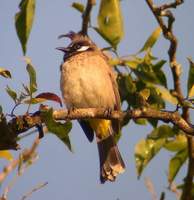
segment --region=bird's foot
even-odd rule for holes
[[[106,108],[106,110],[104,112],[105,117],[110,118],[110,117],[112,113],[112,111],[113,109],[109,107],[110,108]]]
[[[77,109],[74,107],[72,107],[67,110],[68,114],[69,115],[70,115]]]

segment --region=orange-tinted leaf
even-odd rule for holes
[[[44,93],[41,93],[35,97],[37,98],[41,98],[52,101],[58,102],[62,108],[62,103],[61,98],[57,95],[53,93],[47,92]]]

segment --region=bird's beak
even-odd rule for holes
[[[68,47],[57,47],[56,49],[61,51],[65,53],[69,52],[70,50],[70,48]]]

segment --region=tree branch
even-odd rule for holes
[[[88,25],[90,21],[90,14],[93,6],[95,5],[96,1],[97,0],[88,0],[87,3],[86,8],[83,14],[82,28],[81,32],[83,35],[87,35],[88,29]]]
[[[74,109],[74,110],[70,112],[67,110],[62,109],[60,110],[54,110],[53,113],[53,118],[56,120],[65,120],[86,119],[92,118],[113,119],[119,119],[121,120],[127,117],[132,119],[145,118],[161,120],[167,123],[171,123],[175,125],[189,135],[193,136],[194,134],[194,127],[182,118],[180,114],[178,112],[166,111],[161,111],[150,108],[145,106],[141,108],[130,110],[124,112],[120,111],[112,111],[110,115],[106,115],[106,109],[93,108],[79,109]],[[32,115],[27,117],[22,116],[17,117],[20,121],[25,118],[25,125],[27,126],[20,127],[18,130],[18,123],[16,119],[9,121],[9,125],[13,130],[17,131],[17,134],[20,134],[31,128],[36,127],[37,123],[39,124],[44,122],[44,119],[41,119],[41,114],[42,110],[34,115]],[[26,118],[28,119],[27,121]]]
[[[176,8],[176,7],[184,2],[184,0],[176,0],[171,3],[161,5],[163,6],[158,6],[158,7],[154,5],[152,0],[146,0],[147,3],[159,24],[163,32],[164,37],[170,42],[170,46],[168,52],[170,65],[173,77],[174,83],[174,93],[177,98],[178,99],[180,104],[183,106],[182,111],[183,109],[182,115],[183,119],[188,122],[189,122],[190,118],[189,112],[189,108],[184,106],[184,98],[180,82],[181,69],[181,65],[177,62],[176,58],[176,54],[178,43],[177,39],[173,32],[173,24],[175,20],[175,19],[173,15],[169,9],[172,8]],[[188,144],[189,160],[188,169],[182,196],[182,200],[188,200],[192,199],[192,186],[194,174],[193,168],[194,170],[194,144],[193,139],[192,137],[188,137]],[[167,17],[168,19],[168,24],[166,25],[163,20],[163,16]]]
[[[158,7],[154,5],[153,1],[151,0],[146,0],[147,3],[149,7],[154,15],[160,26],[163,32],[164,37],[170,42],[170,47],[168,51],[169,56],[169,60],[172,73],[174,81],[174,89],[177,94],[177,97],[180,103],[183,104],[183,99],[184,99],[181,88],[180,79],[181,69],[181,65],[177,62],[176,57],[176,53],[178,44],[177,39],[173,32],[173,27],[174,17],[170,11],[165,9],[175,7],[183,3],[183,1],[177,0],[175,2],[163,5]],[[163,20],[162,16],[164,16],[168,17],[168,25],[165,24]]]

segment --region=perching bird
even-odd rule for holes
[[[71,32],[66,35],[62,35],[62,37],[69,37],[71,41],[70,45],[66,47],[59,47],[58,50],[64,52],[63,62],[61,66],[61,79],[60,86],[66,107],[71,110],[77,108],[104,108],[108,110],[120,110],[120,98],[115,75],[108,63],[108,59],[106,56],[89,38],[78,33]],[[95,133],[98,147],[100,163],[100,176],[101,184],[108,180],[111,181],[115,181],[117,175],[124,172],[125,166],[115,141],[114,135],[120,132],[120,124],[119,120],[91,119],[87,121],[81,120],[79,122],[89,141],[92,141]]]

